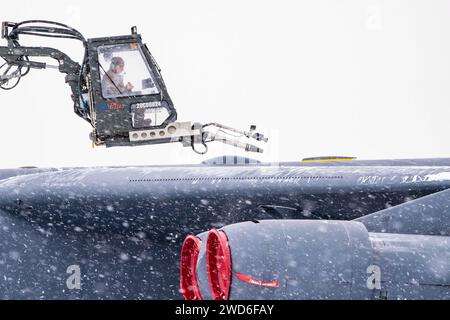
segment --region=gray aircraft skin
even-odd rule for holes
[[[180,249],[185,236],[214,228],[218,229],[238,222],[263,220],[291,221],[293,226],[303,220],[338,220],[337,226],[347,220],[371,217],[416,201],[444,192],[450,187],[450,159],[385,160],[337,162],[311,162],[261,163],[235,157],[230,163],[219,158],[198,165],[79,168],[28,168],[0,170],[0,298],[7,299],[181,299],[180,286]],[[381,238],[383,232],[400,224],[389,225],[386,219],[371,218],[365,223],[366,234],[361,226],[364,222],[352,222],[360,232],[358,237],[365,238],[366,260],[373,256],[369,239]],[[328,296],[319,294],[306,296],[293,292],[276,296],[255,294],[234,297],[247,299],[262,298],[366,298],[370,296],[356,295]],[[440,226],[428,232],[427,236],[447,239],[449,232],[448,216],[439,216]],[[448,284],[440,281],[441,291],[428,295],[421,291],[421,298],[448,298]],[[75,268],[79,268],[80,285],[70,286]],[[435,245],[430,239],[421,250],[432,254]],[[410,219],[409,226],[420,234],[425,230],[412,228]],[[444,266],[449,263],[443,253]],[[444,194],[440,201],[448,201]],[[290,228],[299,233],[300,228]],[[286,250],[280,244],[279,251]],[[400,223],[405,229],[407,223]]]
[[[428,224],[415,225],[418,219],[405,219],[400,212],[410,212],[423,206],[415,200],[406,205],[411,207],[388,215],[395,220],[390,231],[381,218],[381,225],[377,227],[366,223],[364,218],[352,221],[320,220],[257,220],[230,225],[222,228],[198,235],[201,242],[196,268],[197,285],[201,294],[199,299],[232,300],[262,299],[266,300],[303,299],[396,299],[450,299],[450,238],[448,218],[443,216],[442,209],[448,209],[449,199],[449,189],[441,192],[446,204],[436,210],[427,211]],[[225,245],[230,251],[225,255],[213,248],[218,246],[214,235],[218,232],[225,235]],[[219,285],[217,279],[222,276],[224,285]],[[427,205],[437,203],[431,199]],[[226,261],[226,269],[222,263],[218,261]]]

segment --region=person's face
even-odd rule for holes
[[[123,64],[118,64],[115,69],[115,72],[119,74],[123,72],[124,70],[124,64],[122,63]]]

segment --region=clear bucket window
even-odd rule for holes
[[[99,67],[101,78],[101,82],[102,94],[104,98],[109,98],[159,94],[160,91],[155,80],[153,73],[148,64],[140,46],[136,43],[126,43],[128,44],[109,45],[101,46],[97,48],[98,53]]]

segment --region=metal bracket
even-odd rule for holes
[[[197,129],[192,129],[192,126],[190,122],[176,122],[168,125],[164,128],[160,129],[142,130],[132,131],[129,132],[129,138],[131,142],[136,142],[149,141],[161,139],[165,138],[169,138],[173,140],[173,142],[179,142],[181,138],[191,136],[199,136],[201,133],[201,131]]]
[[[2,26],[1,37],[4,39],[9,39],[9,28],[11,27],[13,28],[18,24],[5,21],[6,22],[2,22]]]

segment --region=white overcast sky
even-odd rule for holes
[[[252,123],[271,138],[265,154],[249,156],[266,161],[292,161],[311,156],[330,155],[356,156],[361,159],[437,157],[450,157],[450,0],[438,0],[310,0],[246,1],[238,0],[216,1],[114,1],[49,0],[33,1],[18,0],[2,3],[0,19],[10,21],[45,19],[66,23],[80,30],[86,38],[129,34],[131,26],[136,25],[159,64],[181,121],[219,122],[245,130]],[[132,165],[175,163],[198,163],[208,158],[224,154],[246,154],[216,143],[211,144],[208,155],[199,156],[178,144],[137,147],[93,148],[88,137],[91,126],[73,113],[69,87],[64,82],[64,76],[55,70],[33,70],[14,91],[0,91],[0,135],[1,147],[0,168],[29,165],[51,166]],[[24,38],[21,44],[55,46],[75,59],[79,59],[82,51],[78,42]]]

